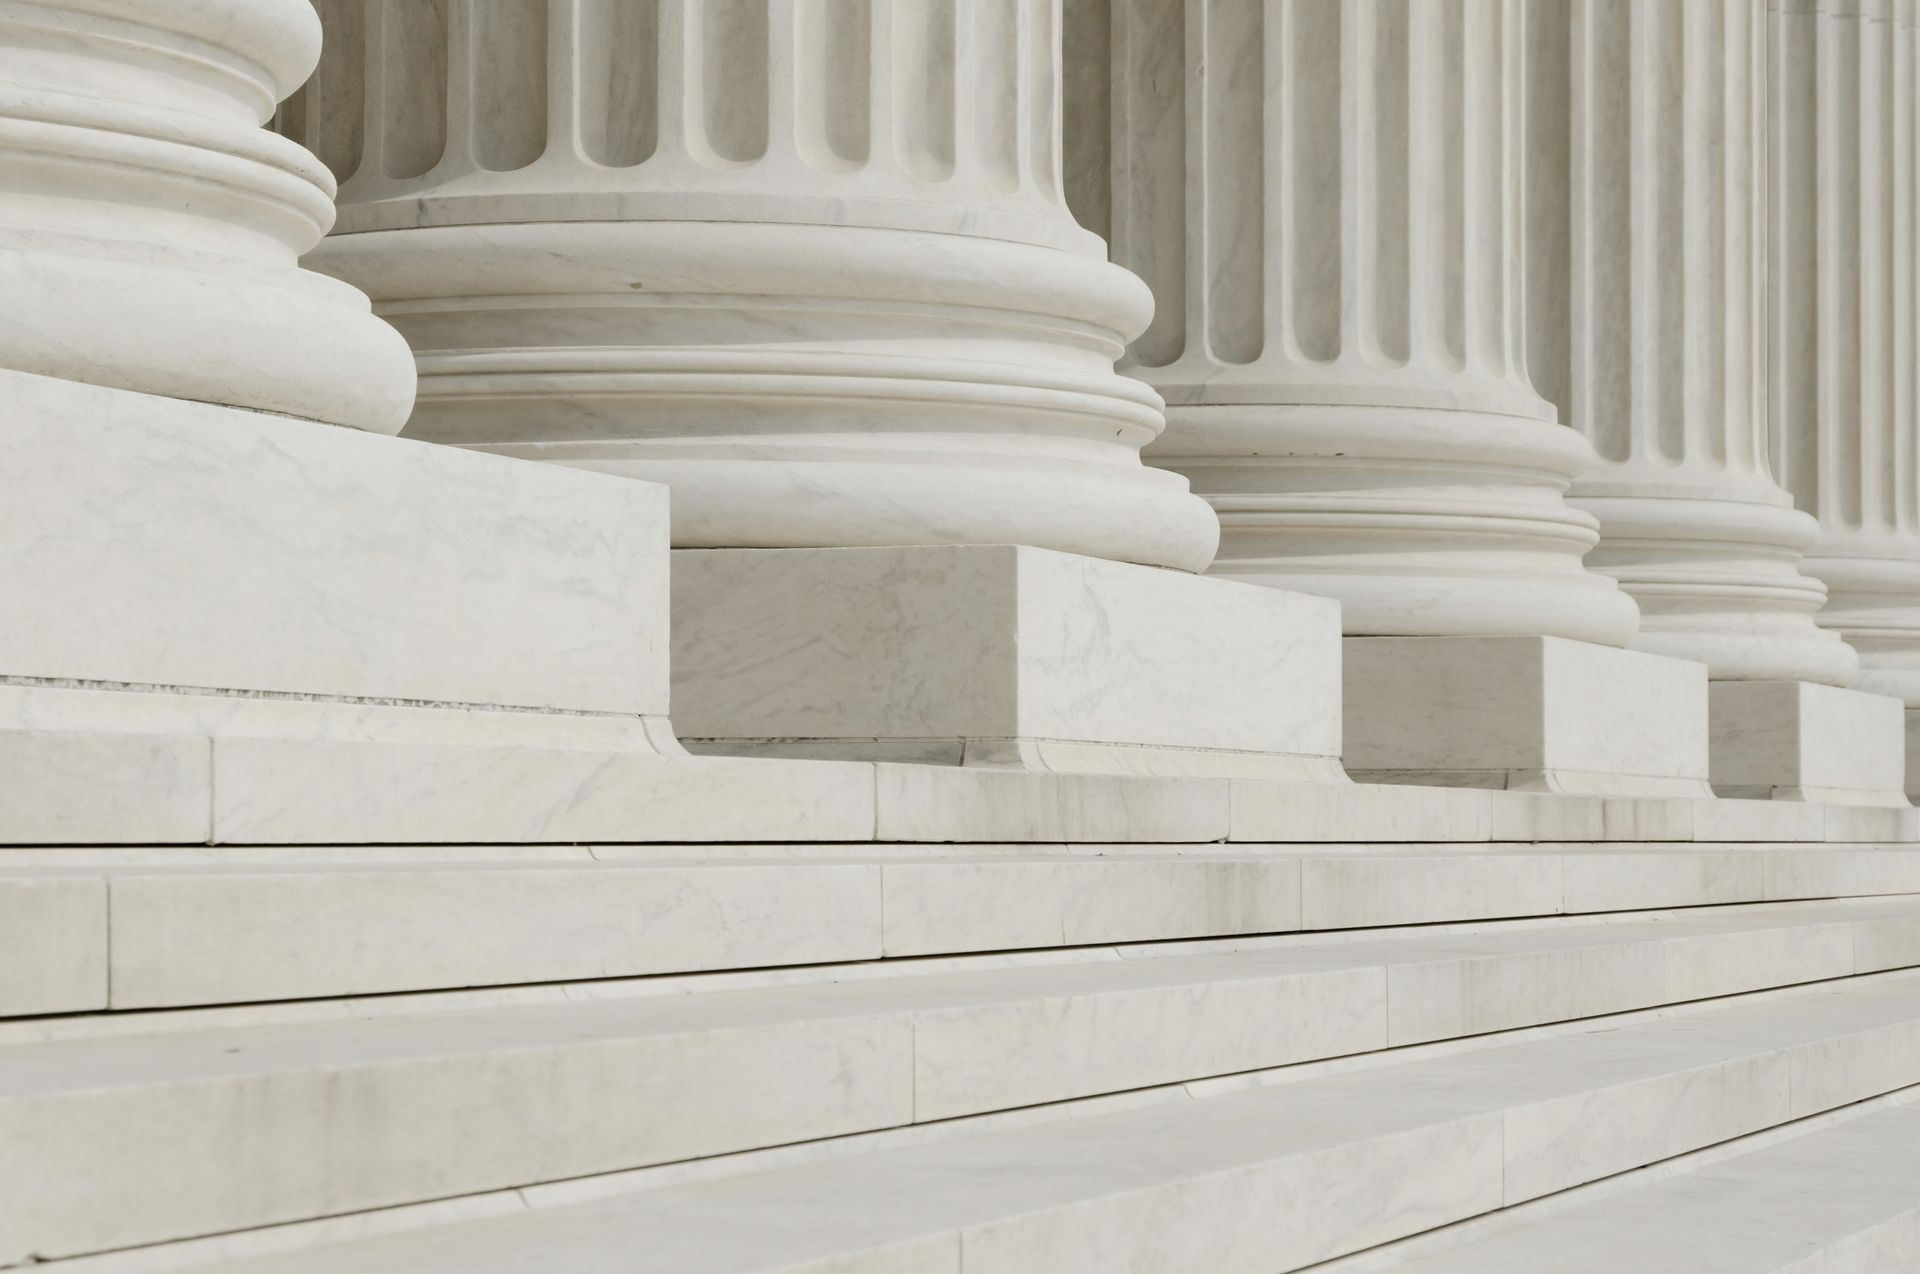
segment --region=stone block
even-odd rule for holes
[[[1491,801],[1487,792],[1399,785],[1276,783],[1240,780],[1232,783],[1232,839],[1241,842],[1302,843],[1401,842],[1476,842],[1489,840],[1493,824]]]
[[[1709,796],[1706,666],[1692,662],[1555,637],[1350,637],[1345,640],[1345,764],[1356,780],[1630,796]]]
[[[210,745],[207,739],[163,734],[131,735],[0,730],[0,844],[20,844],[205,843],[211,835],[210,810],[212,799]]]
[[[311,864],[115,872],[112,878],[112,1008],[126,1009],[630,976],[878,958],[881,952],[878,864],[761,862],[586,864],[527,867],[461,862],[439,867]],[[5,967],[0,964],[0,1009],[5,1007]],[[6,879],[0,876],[0,914],[4,914]]]
[[[1562,910],[1564,856],[1555,854],[1495,853],[1458,854],[1442,851],[1428,854],[1359,852],[1308,858],[1302,863],[1302,916],[1305,929],[1335,929],[1558,914]]]
[[[1800,681],[1713,681],[1709,688],[1711,782],[1719,796],[1872,805],[1906,805],[1905,708],[1898,698]]]
[[[80,1012],[107,1007],[108,974],[107,885],[104,877],[84,874],[24,874],[0,873],[0,1016]]]
[[[1229,830],[1229,785],[1226,780],[1028,772],[985,768],[875,764],[875,839],[898,842],[1060,842],[1181,843],[1225,841]],[[799,771],[819,762],[787,762]]]
[[[1141,774],[1192,774],[1326,780],[1339,778],[1339,618],[1332,601],[1233,582],[1025,547],[951,547],[678,550],[673,561],[673,699],[677,732],[696,750]]]
[[[875,832],[875,767],[861,764],[600,752],[242,738],[214,739],[216,775],[212,836],[225,844],[511,843],[553,841],[869,841]]]
[[[1300,928],[1300,861],[1294,858],[1222,859],[1197,856],[1172,858],[1058,858],[890,863],[883,866],[885,949],[889,957],[958,951],[1010,949],[1288,931]]]
[[[0,558],[0,679],[76,684],[123,692],[164,689],[277,697],[286,711],[312,700],[423,704],[647,717],[667,712],[667,498],[663,487],[250,412],[0,370],[0,486],[0,536],[15,549]],[[192,732],[202,719],[160,721],[136,708],[126,728]]]

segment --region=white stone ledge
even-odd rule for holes
[[[1129,1267],[1232,1271],[1298,1268],[1722,1143],[1907,1086],[1920,1077],[1920,977],[1904,974],[1456,1051],[1415,1055],[1402,1063],[1294,1078],[1286,1072],[1193,1086],[1176,1099],[1122,1105],[1020,1126],[956,1125],[919,1144],[874,1145],[741,1175],[673,1183],[595,1198],[594,1183],[526,1194],[521,1213],[218,1265],[223,1274],[293,1274],[345,1268],[519,1270],[528,1251],[582,1273],[628,1268],[637,1249],[665,1268],[746,1274],[817,1265],[855,1271],[952,1270],[959,1250],[991,1268],[1104,1271]]]
[[[663,717],[667,707],[667,509],[665,488],[274,416],[1,370],[0,535],[12,549],[0,558],[0,678],[346,699]]]
[[[1848,1117],[1791,1135],[1765,1134],[1778,1140],[1678,1170],[1646,1169],[1562,1202],[1548,1201],[1511,1218],[1491,1216],[1478,1233],[1414,1238],[1333,1268],[1345,1274],[1388,1269],[1407,1274],[1612,1274],[1628,1269],[1646,1274],[1866,1274],[1920,1268],[1920,1110],[1896,1095]]]
[[[307,849],[293,859],[271,850],[203,851],[197,862],[152,849],[100,858],[88,851],[0,851],[0,913],[21,917],[0,930],[0,1016],[258,1002],[841,963],[848,961],[1540,917],[1920,892],[1920,851],[1795,847],[1598,846],[1356,849],[1107,847],[1083,854],[1021,850],[987,857],[920,846],[913,858],[873,858],[873,846],[821,846],[822,856],[795,857],[784,844],[740,848],[753,857],[658,858],[650,847],[612,847],[568,858],[488,859],[480,848],[384,851],[381,859],[355,861],[351,848]]]
[[[1920,812],[1910,808],[1679,798],[1588,797],[1407,786],[1048,773],[964,767],[670,755],[621,748],[476,746],[437,742],[70,732],[0,731],[0,746],[15,780],[0,795],[0,845],[220,844],[410,844],[832,842],[1071,844],[1600,842],[1913,842],[1920,833]]]

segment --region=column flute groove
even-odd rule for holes
[[[365,289],[414,347],[422,381],[408,436],[664,481],[673,488],[676,545],[730,548],[1011,542],[1196,571],[1212,558],[1218,522],[1178,477],[1141,465],[1138,451],[1163,428],[1158,396],[1112,367],[1147,318],[1151,298],[1066,212],[1058,154],[1047,150],[1060,115],[1058,0],[623,0],[368,0],[363,20],[386,31],[386,56],[350,38],[354,20],[338,5],[323,10],[344,37],[327,45],[319,85],[282,118],[341,164],[339,226],[310,262]],[[408,91],[416,162],[400,166],[325,140],[359,130]],[[359,83],[360,98],[326,87]]]
[[[1598,518],[1602,537],[1586,563],[1618,579],[1639,605],[1643,621],[1634,648],[1704,662],[1715,679],[1851,683],[1859,665],[1853,650],[1813,622],[1826,590],[1797,565],[1819,530],[1774,479],[1767,459],[1765,357],[1765,17],[1749,0],[1541,0],[1529,7],[1529,357],[1536,384],[1595,445],[1596,460],[1573,485],[1572,502]]]
[[[1213,573],[1340,599],[1347,635],[1562,636],[1622,646],[1638,622],[1632,600],[1580,560],[1597,539],[1593,519],[1563,498],[1591,451],[1531,386],[1525,361],[1521,262],[1522,16],[1519,0],[1155,0],[1074,7],[1074,20],[1108,37],[1067,42],[1104,65],[1078,72],[1108,94],[1107,137],[1070,130],[1069,146],[1106,153],[1105,185],[1081,179],[1073,187],[1083,221],[1111,227],[1113,256],[1155,288],[1159,314],[1123,366],[1166,398],[1169,429],[1147,452],[1150,461],[1185,476],[1222,516],[1222,545]]]
[[[1920,475],[1916,467],[1915,327],[1914,182],[1916,5],[1910,0],[1773,0],[1769,7],[1771,208],[1769,340],[1772,354],[1771,445],[1781,479],[1820,528],[1804,565],[1829,588],[1828,603],[1816,619],[1860,652],[1859,688],[1904,699],[1911,719],[1920,701]]]

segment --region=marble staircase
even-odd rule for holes
[[[1792,841],[1152,842],[22,848],[0,851],[0,1009],[0,1186],[9,1200],[0,1261],[91,1269],[833,1271],[1295,1270],[1333,1259],[1440,1260],[1454,1231],[1515,1219],[1461,1243],[1517,1243],[1540,1226],[1578,1226],[1587,1186],[1840,1114],[1920,1084],[1920,850],[1909,839],[1815,840]],[[1802,1209],[1808,1235],[1912,1244],[1893,1192],[1849,1210]],[[1577,819],[1570,797],[1532,803],[1540,827]],[[1896,1114],[1873,1109],[1847,1137],[1868,1137]]]

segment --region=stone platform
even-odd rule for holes
[[[678,550],[673,561],[673,698],[678,732],[693,750],[747,755],[885,760],[1058,771],[1235,776],[1340,782],[1339,609],[1331,600],[1158,569],[1012,545],[901,548]]]

